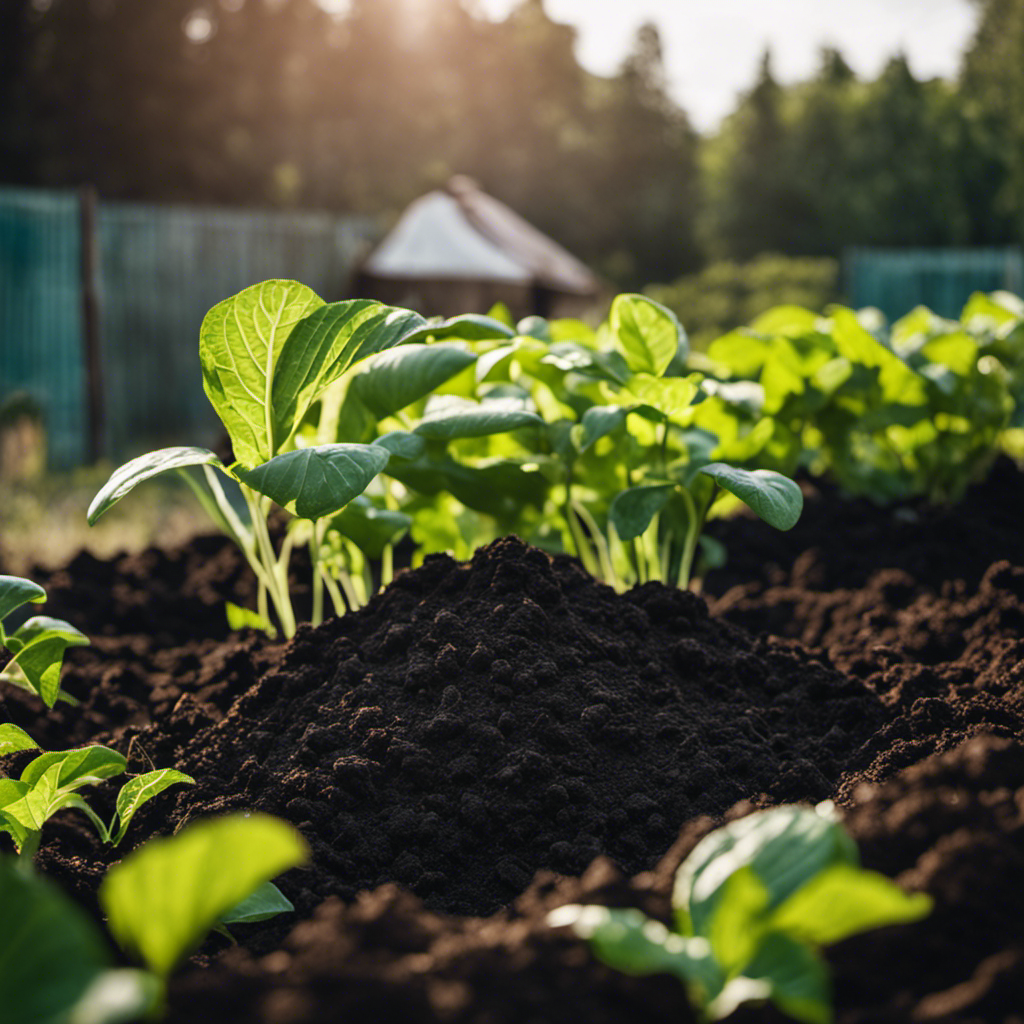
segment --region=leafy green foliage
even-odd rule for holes
[[[158,1006],[160,991],[158,981],[140,970],[112,970],[110,954],[97,928],[87,916],[49,881],[22,870],[12,857],[0,856],[0,1004],[6,1024],[123,1024],[144,1017]]]
[[[194,779],[173,769],[156,770],[134,778],[124,785],[118,797],[114,819],[108,827],[77,792],[83,788],[122,774],[128,766],[125,757],[110,748],[94,745],[78,749],[40,754],[24,768],[18,780],[0,778],[0,832],[8,834],[23,857],[31,857],[38,847],[43,826],[58,811],[72,807],[87,815],[103,841],[118,845],[132,817],[139,807],[171,785],[178,783],[192,784]],[[27,737],[13,734],[13,743],[24,743]],[[113,831],[119,819],[121,825]]]
[[[742,1002],[770,1000],[793,1019],[812,1024],[829,1024],[832,1018],[829,976],[817,948],[872,928],[919,920],[931,911],[931,898],[922,894],[906,895],[886,877],[860,868],[857,848],[833,817],[830,805],[815,810],[788,805],[749,815],[711,833],[695,847],[677,872],[673,895],[676,932],[636,911],[593,906],[565,906],[548,916],[551,926],[571,926],[606,964],[633,975],[672,973],[683,981],[695,1006],[711,1021],[727,1016]]]
[[[265,815],[236,814],[194,823],[173,837],[151,840],[109,871],[100,887],[100,902],[108,918],[111,933],[125,951],[139,956],[159,977],[166,978],[180,961],[194,950],[218,920],[238,920],[237,914],[258,921],[252,914],[274,913],[265,884],[278,874],[305,861],[308,855],[304,842],[291,826]],[[243,903],[259,893],[256,903]]]

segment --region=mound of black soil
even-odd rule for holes
[[[405,574],[365,609],[300,632],[277,665],[231,705],[221,719],[196,731],[195,704],[189,701],[134,737],[157,763],[173,764],[200,780],[196,787],[178,791],[170,825],[203,814],[244,807],[278,814],[297,824],[312,846],[315,868],[290,880],[300,912],[310,912],[325,895],[352,896],[386,882],[401,882],[438,910],[476,914],[492,912],[522,892],[538,868],[580,873],[597,855],[609,855],[630,872],[651,867],[671,843],[680,823],[702,813],[720,814],[745,795],[776,801],[824,799],[887,717],[880,701],[857,680],[848,680],[791,646],[761,640],[708,617],[705,602],[691,594],[648,585],[621,597],[588,577],[573,561],[550,557],[511,538],[482,549],[467,566],[440,556]],[[152,825],[166,819],[167,805],[151,812]]]
[[[654,871],[627,880],[607,861],[597,860],[580,880],[542,874],[513,906],[488,919],[443,917],[427,910],[420,900],[390,885],[363,895],[352,905],[328,899],[312,920],[296,927],[280,950],[258,959],[244,949],[233,950],[208,970],[190,972],[172,985],[170,1024],[313,1024],[403,1018],[429,1024],[513,1024],[578,1020],[600,1024],[677,1023],[693,1019],[681,984],[667,977],[633,979],[600,965],[581,942],[544,926],[548,911],[569,901],[639,907],[669,924],[671,883],[678,865],[713,824],[701,818],[688,826]],[[1024,751],[1012,741],[984,735],[902,772],[883,786],[860,785],[847,812],[846,824],[860,845],[865,866],[891,875],[909,890],[928,891],[936,901],[933,915],[919,923],[867,933],[830,948],[838,1024],[902,1024],[931,1021],[946,1024],[1016,1024],[1024,995],[1024,944],[1020,929],[1024,904]],[[729,1019],[736,1022],[782,1021],[777,1013],[760,1008],[740,1010]],[[737,817],[751,809],[742,803],[727,816]]]

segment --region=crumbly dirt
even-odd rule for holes
[[[849,940],[832,950],[839,1021],[1023,1022],[1024,1004],[1024,751],[1024,537],[1017,524],[1024,479],[1004,462],[956,508],[879,510],[809,483],[803,522],[783,536],[743,517],[714,527],[729,546],[730,564],[705,580],[705,599],[650,584],[620,596],[589,579],[575,563],[506,539],[481,550],[467,566],[439,556],[399,578],[366,608],[280,643],[227,632],[222,601],[252,601],[252,581],[232,549],[213,537],[176,552],[151,551],[106,563],[82,555],[62,572],[35,576],[51,593],[46,612],[68,618],[94,638],[94,648],[70,652],[65,684],[83,705],[43,714],[30,698],[4,690],[0,710],[51,748],[104,741],[126,752],[133,771],[170,765],[196,775],[198,786],[168,791],[136,816],[126,848],[211,811],[257,807],[292,821],[311,845],[312,865],[280,880],[298,916],[251,928],[233,952],[216,938],[172,987],[172,1023],[307,1024],[375,1018],[470,1022],[689,1020],[682,988],[669,978],[628,979],[596,964],[583,945],[542,925],[547,909],[577,899],[638,906],[666,918],[671,873],[694,841],[725,817],[771,803],[836,799],[869,865],[937,899],[929,921]],[[49,826],[40,865],[95,911],[95,886],[114,854],[99,847],[73,813]],[[736,1020],[781,1020],[764,1009],[739,1011]]]

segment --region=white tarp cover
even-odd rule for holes
[[[483,192],[471,179],[459,175],[450,182],[447,191],[436,190],[411,203],[394,228],[367,260],[364,269],[371,274],[391,278],[487,280],[523,284],[537,284],[564,292],[587,295],[598,293],[601,284],[589,268],[501,202]]]
[[[372,274],[388,277],[482,279],[529,285],[534,275],[482,235],[468,222],[457,199],[443,191],[434,191],[413,202],[403,214],[394,228],[367,260],[364,269]]]

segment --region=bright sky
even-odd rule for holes
[[[815,72],[821,44],[837,45],[856,72],[872,78],[895,51],[904,49],[918,77],[952,76],[958,71],[960,56],[974,33],[977,9],[967,0],[546,0],[546,9],[555,20],[573,24],[579,29],[579,59],[589,70],[601,74],[612,73],[625,55],[638,25],[649,19],[660,27],[672,90],[699,130],[712,128],[734,108],[737,94],[751,86],[763,47],[771,45],[776,76],[785,83],[800,80]],[[478,0],[482,9],[494,16],[504,16],[517,0]]]

